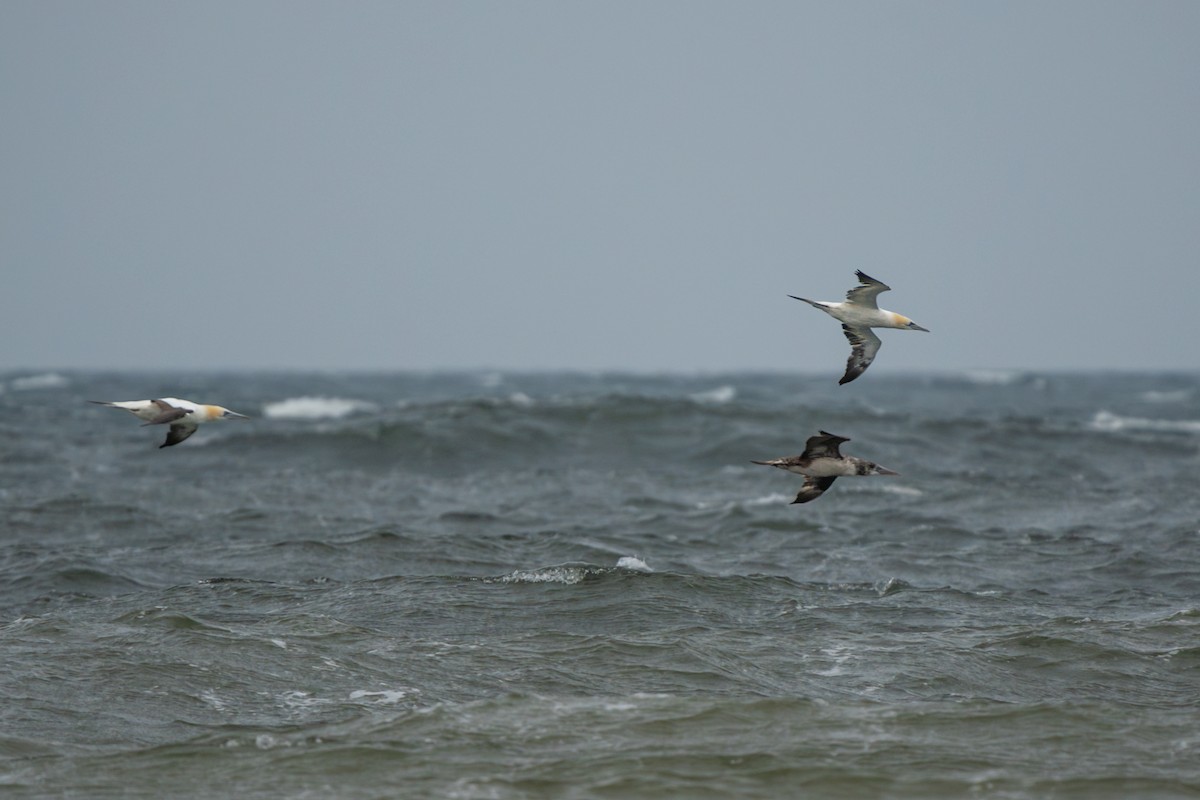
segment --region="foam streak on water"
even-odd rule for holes
[[[5,797],[396,797],[1187,797],[1200,793],[1200,605],[1199,378],[1189,375],[1045,375],[1014,372],[900,379],[881,374],[839,388],[835,376],[499,374],[196,376],[53,373],[0,376],[0,716],[0,793]],[[160,434],[84,401],[161,394],[211,399],[255,417],[247,423],[208,426],[180,446],[159,451]],[[797,453],[818,428],[851,437],[844,450],[896,468],[899,478],[840,478],[817,502],[791,505],[801,478],[748,462]]]

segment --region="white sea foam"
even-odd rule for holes
[[[1104,410],[1097,412],[1089,423],[1089,427],[1094,430],[1107,432],[1135,431],[1140,430],[1187,433],[1200,434],[1200,420],[1170,420],[1120,416]]]
[[[330,704],[332,702],[328,699],[317,697],[306,691],[294,690],[284,692],[278,696],[282,706],[292,709],[309,709]]]
[[[374,404],[359,400],[333,397],[303,396],[265,404],[263,408],[264,417],[282,419],[316,419],[341,418],[354,413],[370,412],[378,409]]]
[[[375,691],[355,690],[350,693],[349,698],[352,700],[359,700],[368,699],[380,704],[394,704],[399,702],[410,694],[410,690],[389,690]]]
[[[542,569],[529,571],[519,570],[504,576],[500,580],[505,583],[558,583],[570,585],[579,583],[585,580],[589,573],[588,569],[581,567],[550,567]]]
[[[214,709],[220,711],[226,710],[227,705],[213,690],[209,689],[203,691],[199,694],[199,698],[205,703]]]
[[[533,399],[523,392],[514,392],[509,397],[509,402],[516,407],[527,408],[534,405]]]
[[[820,649],[820,654],[830,659],[831,662],[829,667],[823,670],[819,669],[813,670],[813,674],[819,675],[825,677],[830,677],[839,675],[844,672],[844,665],[853,659],[853,653],[849,648],[841,646],[832,646]]]
[[[619,568],[648,573],[654,571],[644,561],[639,558],[632,556],[623,556],[617,560],[616,566]]]
[[[729,403],[737,397],[737,391],[735,387],[731,385],[723,385],[713,389],[691,394],[690,397],[693,401],[700,403],[708,403],[720,405]]]
[[[54,372],[20,377],[12,379],[9,384],[10,388],[16,391],[63,388],[69,385],[68,379],[60,374]]]

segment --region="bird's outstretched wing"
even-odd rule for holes
[[[143,424],[143,427],[148,425],[163,424],[180,419],[191,413],[190,409],[177,408],[156,400],[155,405],[159,407],[160,413],[156,416]]]
[[[815,499],[823,494],[833,483],[836,479],[836,476],[826,477],[811,477],[806,477],[805,481],[792,504],[796,504],[805,503]]]
[[[856,271],[856,275],[860,281],[860,285],[848,291],[846,296],[848,302],[872,308],[877,308],[877,297],[880,293],[890,290],[889,286],[867,275],[861,271]]]
[[[194,425],[185,425],[176,423],[171,425],[164,443],[160,445],[160,449],[180,443],[190,437],[198,428]]]
[[[850,382],[862,374],[872,363],[881,345],[881,341],[869,327],[853,327],[844,323],[842,327],[845,335],[852,347],[852,352],[848,359],[845,373],[839,381],[839,385]]]
[[[832,434],[825,431],[820,431],[819,435],[812,436],[807,440],[803,454],[794,460],[801,461],[824,456],[836,458],[842,458],[839,449],[841,443],[850,441],[850,439]]]

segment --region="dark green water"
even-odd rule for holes
[[[871,374],[848,389],[823,376],[438,375],[0,375],[0,795],[7,797],[469,798],[808,797],[1200,797],[1200,379],[1193,375],[980,375],[907,378]],[[844,478],[810,505],[788,505],[802,479],[748,461],[795,454],[818,428],[853,438],[843,449],[900,471],[899,478]],[[158,450],[164,431],[83,401],[167,396],[219,403],[256,419],[205,426],[185,444]]]

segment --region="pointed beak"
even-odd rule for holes
[[[222,416],[226,418],[240,419],[247,420],[251,418],[247,416],[233,411],[226,410]]]
[[[919,331],[930,332],[929,330],[919,325],[912,321],[908,326],[909,329],[915,330]]]
[[[890,475],[892,476],[899,475],[899,473],[878,465],[875,466],[874,474],[884,476]]]

